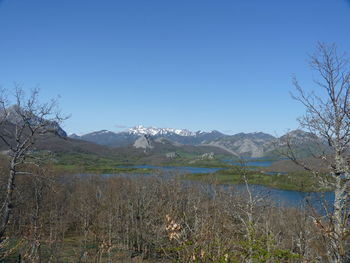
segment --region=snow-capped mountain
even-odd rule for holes
[[[304,148],[308,148],[315,140],[315,135],[299,130],[292,131],[283,136],[276,138],[272,135],[261,132],[249,133],[240,133],[233,135],[226,135],[217,131],[205,132],[200,131],[194,132],[184,129],[146,127],[139,125],[128,130],[117,133],[105,130],[94,132],[80,136],[72,135],[69,137],[112,147],[135,146],[135,141],[141,142],[145,136],[151,140],[158,142],[164,140],[170,142],[175,143],[179,146],[183,145],[202,146],[213,146],[227,151],[237,156],[256,157],[272,156],[274,153],[275,146],[284,147],[283,141],[286,136],[298,145],[300,152],[305,152]],[[136,146],[140,144],[136,143]]]
[[[193,132],[185,129],[163,128],[149,127],[145,127],[140,125],[132,128],[126,131],[121,132],[117,133],[111,131],[103,130],[90,133],[80,136],[75,135],[77,134],[72,134],[71,138],[84,140],[107,146],[116,147],[131,145],[135,142],[135,140],[141,136],[147,135],[151,136],[156,139],[159,138],[165,138],[174,142],[182,144],[191,145],[196,145],[204,143],[226,136],[218,131],[206,132],[201,131]]]
[[[149,135],[153,136],[160,135],[165,135],[174,134],[182,136],[196,136],[197,133],[184,129],[162,128],[150,127],[145,127],[141,125],[139,125],[129,129],[129,133],[139,135]]]

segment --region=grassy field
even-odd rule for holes
[[[279,189],[301,191],[307,192],[314,191],[323,191],[330,190],[321,187],[315,183],[316,180],[308,173],[304,171],[291,171],[286,174],[266,174],[260,171],[261,167],[248,167],[244,168],[227,164],[220,159],[204,160],[196,159],[192,156],[181,157],[157,165],[160,166],[183,166],[213,168],[221,168],[223,169],[211,174],[189,174],[182,177],[187,180],[201,181],[220,184],[240,184],[244,182],[244,174],[250,184],[256,184]],[[122,162],[116,159],[97,156],[89,154],[79,153],[72,154],[64,154],[57,156],[57,160],[54,162],[54,166],[59,172],[77,174],[81,173],[100,174],[140,174],[159,173],[159,171],[154,169],[138,168],[130,167],[136,165],[145,165],[146,163],[140,162],[133,160],[129,162]]]
[[[221,170],[211,174],[187,174],[184,178],[188,180],[202,181],[210,183],[225,184],[240,184],[244,183],[244,174],[249,184],[256,184],[278,189],[300,191],[306,192],[321,191],[326,191],[331,189],[322,188],[317,184],[315,184],[315,180],[309,173],[303,172],[294,172],[286,174],[276,174],[272,175],[266,174],[256,171],[244,171],[238,168],[231,169]]]
[[[220,168],[229,168],[233,166],[226,164],[220,160],[225,156],[219,156],[215,159],[207,160],[196,159],[195,155],[182,156],[179,158],[167,160],[161,163],[147,163],[141,160],[122,161],[112,156],[108,158],[90,154],[80,153],[71,153],[67,154],[60,154],[56,156],[54,163],[55,168],[61,171],[72,172],[87,172],[100,174],[107,173],[148,173],[155,170],[150,169],[128,168],[124,166],[142,165],[171,166],[207,167]]]

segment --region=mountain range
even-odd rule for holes
[[[196,145],[208,143],[213,140],[221,138],[227,136],[217,131],[205,132],[199,131],[195,132],[191,132],[185,129],[159,128],[151,127],[147,128],[141,125],[140,125],[125,131],[117,133],[111,131],[103,130],[94,132],[79,136],[75,134],[68,136],[71,138],[83,140],[93,142],[102,145],[113,147],[121,147],[130,145],[134,143],[137,138],[144,135],[148,135],[155,139],[160,138],[164,138],[174,142],[186,145]]]
[[[53,154],[55,161],[71,165],[91,163],[93,165],[97,160],[110,161],[127,164],[133,163],[162,165],[169,164],[196,164],[201,163],[206,164],[236,158],[280,158],[279,152],[286,148],[286,138],[295,145],[299,157],[310,156],[310,149],[315,148],[315,141],[320,141],[315,135],[299,130],[292,131],[278,138],[264,132],[246,133],[240,133],[233,135],[227,135],[215,130],[210,132],[200,131],[195,132],[184,129],[145,127],[140,125],[119,133],[106,130],[97,131],[79,136],[75,134],[68,136],[58,123],[30,115],[30,124],[34,126],[38,123],[46,123],[47,132],[39,132],[33,139],[35,143],[31,151],[47,151]],[[5,120],[0,127],[0,134],[9,140],[0,140],[0,153],[7,155],[11,153],[9,144],[16,145],[15,132],[23,123],[22,114],[28,114],[17,106],[12,106],[0,113],[0,117]],[[23,135],[30,131],[24,130]]]
[[[47,121],[48,126],[52,132],[43,136],[39,136],[36,145],[37,150],[46,150],[65,153],[67,152],[90,153],[106,156],[119,156],[119,159],[140,159],[152,156],[157,159],[168,158],[172,159],[181,156],[197,156],[194,158],[202,158],[199,156],[204,156],[212,158],[214,154],[219,155],[242,157],[251,157],[255,158],[264,157],[272,157],[276,156],[276,147],[281,149],[286,146],[283,142],[286,138],[290,138],[294,144],[298,145],[300,155],[304,154],[317,138],[313,134],[298,130],[292,131],[279,138],[273,136],[262,132],[248,133],[240,133],[233,135],[227,135],[215,130],[210,132],[198,131],[194,132],[184,129],[145,127],[140,125],[118,133],[106,130],[97,131],[79,136],[75,134],[68,136],[64,130],[56,123]],[[15,129],[15,127],[21,120],[18,115],[19,108],[11,107],[6,110],[6,122],[0,128],[0,133],[6,133],[10,138]],[[8,147],[0,140],[0,151],[6,151]],[[35,123],[38,119],[34,116],[31,120]],[[0,112],[2,116],[5,112]]]
[[[293,140],[303,142],[302,146],[307,148],[308,142],[314,139],[313,135],[304,131],[298,130],[292,131],[278,138],[266,133],[261,132],[249,133],[240,133],[233,135],[227,135],[217,131],[206,132],[200,131],[192,132],[188,130],[184,129],[145,127],[140,125],[125,131],[116,133],[111,131],[103,130],[90,133],[79,136],[75,134],[68,136],[71,138],[90,142],[114,148],[132,146],[135,148],[153,149],[151,141],[158,143],[168,141],[168,143],[178,147],[183,146],[195,146],[216,148],[238,157],[251,157],[255,158],[266,157],[270,157],[275,155],[276,145],[283,147],[282,139],[289,138],[293,138]]]

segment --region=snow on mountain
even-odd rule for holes
[[[164,135],[175,134],[181,136],[194,136],[197,134],[194,132],[192,132],[185,129],[162,128],[150,127],[145,127],[141,125],[139,125],[129,129],[129,133],[131,134],[142,135],[150,135],[154,136],[159,135]]]
[[[202,131],[192,132],[186,129],[163,128],[149,127],[145,127],[140,125],[132,128],[126,131],[116,133],[111,131],[105,130],[97,131],[83,135],[79,136],[75,134],[71,135],[71,138],[89,141],[99,144],[104,145],[115,147],[123,146],[132,145],[138,137],[148,135],[155,139],[160,138],[164,138],[173,142],[181,144],[190,145],[197,145],[205,143],[225,136],[225,135],[217,131],[206,132]]]
[[[117,147],[132,146],[137,148],[152,149],[151,139],[158,143],[168,141],[179,146],[183,145],[202,146],[214,146],[225,150],[237,156],[252,157],[269,157],[274,155],[276,146],[280,147],[284,147],[286,138],[298,147],[298,151],[303,154],[318,140],[317,136],[300,130],[292,131],[278,138],[262,132],[244,133],[240,133],[233,135],[226,135],[220,132],[216,131],[207,132],[201,131],[192,132],[186,129],[146,127],[139,125],[128,130],[116,133],[108,130],[103,130],[94,132],[80,136],[75,134],[70,135],[71,138],[93,142],[102,145],[113,147]]]

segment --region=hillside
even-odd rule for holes
[[[205,132],[202,131],[192,132],[185,129],[159,128],[152,127],[148,128],[141,126],[137,126],[126,131],[117,133],[105,130],[90,133],[80,136],[74,134],[70,136],[72,138],[87,141],[114,148],[131,146],[139,139],[143,136],[148,136],[156,141],[166,140],[177,146],[204,146],[211,147],[211,151],[220,150],[236,157],[267,158],[280,158],[280,153],[285,150],[287,138],[295,146],[295,150],[298,156],[305,157],[318,150],[315,146],[317,139],[313,134],[299,130],[289,132],[278,138],[262,132],[248,133],[240,133],[233,135],[226,135],[217,131]]]
[[[110,131],[104,130],[93,132],[79,136],[75,134],[70,135],[71,138],[84,140],[111,147],[120,147],[129,145],[133,144],[135,140],[139,137],[143,135],[150,135],[155,139],[160,138],[164,138],[181,144],[192,145],[197,145],[209,142],[213,140],[221,138],[227,136],[217,131],[205,132],[201,131],[191,132],[185,129],[159,128],[151,127],[147,128],[140,125],[125,131],[117,133]]]
[[[280,158],[279,153],[283,151],[286,146],[285,142],[288,138],[294,145],[298,156],[302,157],[306,157],[310,155],[310,150],[316,151],[315,144],[318,138],[311,134],[300,130],[292,131],[278,138],[262,132],[248,133],[240,133],[233,135],[226,135],[217,131],[205,132],[201,131],[193,132],[183,129],[160,128],[137,126],[126,131],[118,133],[105,130],[95,132],[79,136],[74,134],[67,138],[66,132],[56,123],[52,123],[52,131],[47,134],[38,136],[35,146],[35,150],[46,150],[60,155],[81,154],[88,154],[105,158],[123,163],[149,163],[156,164],[183,163],[195,163],[203,159],[231,159],[239,157],[262,158],[260,157],[273,158]],[[16,115],[12,114],[6,123],[3,124],[0,129],[6,130],[9,136],[14,132],[16,119]],[[8,148],[4,143],[0,141],[0,150],[4,151]]]

